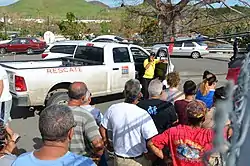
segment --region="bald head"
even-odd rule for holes
[[[79,100],[83,98],[86,94],[88,90],[86,84],[82,82],[75,82],[73,83],[69,86],[68,93],[69,98],[72,99]]]

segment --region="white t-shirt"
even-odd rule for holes
[[[166,80],[163,80],[162,84],[166,86],[166,88],[169,88],[169,85],[168,85]]]
[[[146,144],[146,140],[149,139],[158,134],[156,127],[152,119],[148,113],[144,110],[133,104],[125,103],[119,103],[111,106],[104,115],[104,120],[103,118],[102,126],[108,130],[112,130],[113,139],[113,143],[115,154],[124,157],[136,157],[142,154],[147,152]]]
[[[1,65],[0,67],[0,80],[4,81],[3,82],[3,91],[1,96],[0,97],[0,102],[8,101],[12,99],[12,97],[9,91],[9,82],[7,73],[3,67]]]

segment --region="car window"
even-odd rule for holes
[[[133,56],[139,56],[143,57],[148,58],[148,56],[144,51],[140,49],[135,47],[131,47],[131,49],[130,49],[132,53]]]
[[[189,42],[185,42],[184,45],[184,47],[195,47],[195,45],[193,43]]]
[[[115,42],[111,39],[106,39],[102,38],[104,39],[97,39],[92,42]]]
[[[178,42],[179,43],[174,43],[174,47],[182,47],[182,43]]]
[[[20,44],[20,40],[18,39],[14,39],[9,43],[14,44]]]
[[[104,53],[103,48],[90,46],[78,46],[77,50],[75,54],[75,58],[83,59],[88,60],[94,61],[102,63],[104,62]]]
[[[131,62],[129,52],[127,48],[125,47],[121,47],[117,48],[113,48],[113,58],[115,63]]]
[[[32,41],[32,42],[37,43],[41,42],[37,39],[33,38]]]
[[[51,53],[57,53],[72,54],[72,56],[76,47],[76,45],[57,45],[53,46],[50,50]]]
[[[20,44],[29,44],[29,40],[25,39],[20,39]]]

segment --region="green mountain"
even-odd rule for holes
[[[77,17],[82,18],[88,19],[95,18],[99,16],[100,16],[104,17],[109,15],[110,11],[108,7],[103,4],[104,5],[98,4],[90,3],[83,0],[19,0],[19,1],[15,3],[8,6],[0,7],[0,13],[11,13],[11,14],[15,13],[22,16],[27,17],[35,18],[36,17],[51,16],[57,18],[61,18],[65,17],[66,13],[69,12],[73,12]]]

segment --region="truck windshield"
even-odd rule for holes
[[[102,63],[104,62],[104,53],[103,48],[98,47],[86,46],[79,46],[77,49],[76,53],[75,54],[75,58],[83,59]]]

